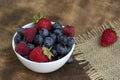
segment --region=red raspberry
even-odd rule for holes
[[[33,49],[29,56],[30,58],[30,60],[38,62],[44,62],[48,61],[48,57],[45,55],[44,54],[42,48],[43,47],[37,47]]]
[[[101,46],[105,46],[104,47],[112,44],[117,41],[118,38],[117,37],[116,32],[111,29],[108,29],[104,30],[104,31],[101,37]]]
[[[75,27],[71,26],[68,25],[63,28],[63,33],[68,36],[73,37],[75,32],[74,28]]]
[[[25,28],[24,31],[24,36],[27,41],[28,42],[32,42],[37,32],[36,28],[34,27],[30,28]]]
[[[46,30],[51,30],[52,29],[51,22],[49,19],[45,18],[41,18],[36,25],[37,29],[40,30],[43,28],[48,29]]]
[[[16,52],[22,55],[24,55],[29,54],[30,50],[26,44],[26,43],[22,41],[16,45],[15,50]]]

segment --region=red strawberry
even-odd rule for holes
[[[48,57],[45,55],[44,54],[42,48],[43,47],[37,47],[33,49],[29,56],[32,61],[41,62],[43,62],[48,61]]]
[[[48,30],[51,30],[52,29],[51,22],[49,19],[45,18],[41,18],[37,23],[36,26],[38,30],[42,30],[40,29],[44,28]]]
[[[111,29],[108,29],[104,30],[104,31],[101,37],[101,46],[105,46],[104,47],[112,44],[117,41],[117,37],[116,32]]]
[[[63,29],[63,32],[65,35],[73,37],[75,32],[74,27],[72,26],[67,25],[67,27],[66,25]]]
[[[24,32],[24,36],[27,41],[28,42],[32,42],[37,32],[37,31],[35,27],[31,27],[33,28],[25,28],[23,34]]]
[[[29,54],[30,50],[26,44],[25,42],[21,41],[20,43],[16,45],[15,50],[16,52],[22,55],[24,55]]]
[[[52,59],[49,59],[45,62],[50,62],[54,61],[54,58],[50,58]]]

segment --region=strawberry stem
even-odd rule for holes
[[[44,14],[43,13],[39,13],[38,15],[33,16],[33,22],[36,23],[42,18],[44,18]]]
[[[52,47],[49,49],[48,48],[43,46],[42,48],[43,50],[44,55],[46,55],[50,60],[52,56],[54,56],[50,51]]]

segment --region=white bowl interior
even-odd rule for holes
[[[15,33],[12,40],[12,46],[14,51],[16,55],[23,65],[27,67],[29,69],[35,72],[42,73],[47,73],[55,71],[60,68],[65,64],[72,54],[73,50],[74,50],[75,44],[73,46],[71,50],[67,55],[60,59],[55,61],[49,62],[44,62],[40,63],[42,62],[37,62],[31,61],[27,59],[26,59],[16,52],[15,49],[14,37],[15,37],[17,33]],[[25,28],[33,27],[35,25],[32,23],[30,23],[25,25],[22,27]],[[54,24],[54,22],[50,22],[53,24]]]

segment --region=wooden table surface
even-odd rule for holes
[[[67,64],[65,65],[60,69],[52,73],[46,74],[42,74],[33,72],[24,67],[19,61],[16,57],[12,49],[11,42],[13,34],[14,34],[18,27],[19,27],[25,24],[32,22],[32,17],[40,12],[43,12],[50,20],[54,21],[59,22],[64,25],[71,25],[75,26],[76,30],[76,35],[84,33],[93,28],[97,27],[97,26],[110,20],[113,20],[114,18],[119,16],[120,12],[120,1],[118,0],[33,0],[0,0],[0,80],[90,80],[89,78],[83,69],[83,67],[86,65],[77,65],[79,64],[75,61],[71,64]]]

